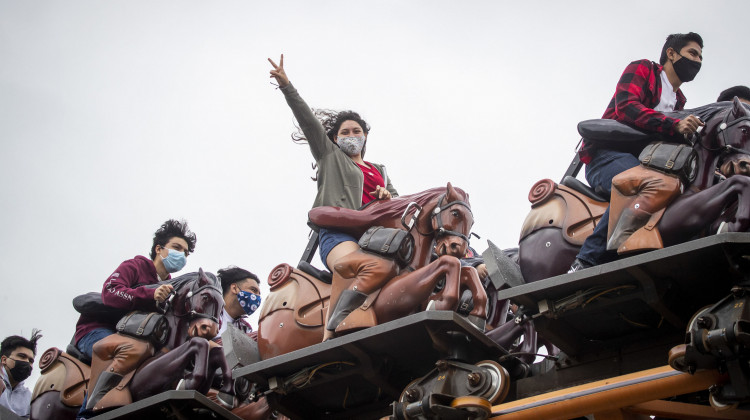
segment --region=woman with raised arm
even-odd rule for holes
[[[304,135],[293,135],[294,140],[307,142],[318,167],[317,183],[318,191],[312,207],[327,206],[334,206],[352,209],[357,209],[373,200],[388,199],[399,196],[387,176],[385,166],[369,162],[363,160],[370,126],[355,112],[351,111],[338,112],[323,110],[312,111],[289,81],[283,66],[284,58],[282,54],[278,66],[272,59],[268,59],[273,68],[270,72],[271,77],[275,78]],[[358,239],[344,233],[321,228],[319,233],[321,261],[330,269],[334,268],[336,260],[359,249]]]
[[[370,126],[354,111],[337,112],[324,110],[312,111],[289,81],[284,69],[282,55],[278,65],[272,59],[268,59],[272,66],[271,77],[275,78],[302,131],[301,135],[297,134],[292,136],[295,141],[307,141],[318,168],[317,183],[318,191],[312,207],[329,206],[357,209],[373,200],[388,199],[398,196],[388,177],[384,166],[365,161],[363,157]],[[344,281],[340,280],[335,270],[337,260],[342,262],[344,257],[359,250],[358,239],[348,234],[331,229],[319,228],[319,249],[321,260],[334,275],[324,331],[323,341],[333,337],[336,326],[352,311],[364,302],[369,294],[356,290],[349,290]]]

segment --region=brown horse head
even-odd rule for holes
[[[470,231],[474,222],[473,217],[468,200],[468,194],[465,193],[461,194],[448,182],[445,195],[440,199],[435,207],[431,212],[431,219],[432,229],[437,233],[435,249],[437,256],[450,255],[460,259],[464,257],[468,249]]]
[[[718,136],[722,146],[727,147],[727,152],[720,162],[719,169],[722,174],[726,177],[737,175],[750,176],[750,152],[748,152],[748,146],[750,146],[750,111],[736,97],[733,102],[731,111],[729,111],[718,128]]]
[[[220,320],[224,305],[222,292],[219,280],[211,273],[207,273],[200,269],[198,273],[189,273],[178,277],[172,280],[175,295],[173,299],[173,312],[167,312],[167,317],[170,322],[170,336],[167,347],[173,348],[183,343],[190,337],[202,337],[208,339],[215,337],[218,333]]]

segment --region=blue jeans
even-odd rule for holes
[[[98,328],[89,332],[80,339],[76,345],[79,350],[89,358],[92,358],[93,349],[93,345],[98,341],[106,337],[115,333],[115,331],[107,328]]]
[[[327,265],[327,256],[334,247],[343,242],[350,241],[357,243],[357,239],[350,235],[342,232],[323,228],[320,228],[319,233],[319,252],[321,260],[328,270],[332,270]]]
[[[612,180],[615,176],[627,170],[640,165],[640,161],[630,153],[611,150],[601,149],[594,152],[591,162],[586,165],[586,179],[591,187],[609,200],[611,194]],[[576,258],[592,265],[604,263],[615,259],[616,253],[606,251],[609,216],[609,206],[591,235],[584,242]]]

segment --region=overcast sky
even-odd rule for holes
[[[480,240],[472,243],[481,253],[488,238],[502,248],[514,247],[529,205],[526,197],[532,184],[543,177],[559,180],[574,154],[577,122],[602,116],[624,67],[636,58],[657,60],[667,33],[695,31],[704,36],[704,65],[695,81],[682,86],[691,108],[714,101],[723,88],[748,83],[747,24],[750,2],[558,1],[222,1],[0,1],[0,320],[0,338],[13,334],[29,335],[33,326],[44,330],[38,353],[54,345],[64,349],[73,334],[78,315],[71,306],[73,296],[100,289],[107,277],[123,260],[148,253],[154,231],[168,218],[185,218],[199,239],[183,273],[237,265],[256,273],[264,282],[274,265],[297,262],[307,241],[306,216],[316,192],[309,148],[292,143],[293,117],[280,92],[269,83],[267,58],[284,53],[287,74],[311,107],[358,110],[372,126],[366,158],[385,164],[397,190],[404,195],[451,182],[469,192]]]

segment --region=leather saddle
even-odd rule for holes
[[[280,264],[274,271],[284,271],[283,278],[278,278],[272,288],[272,292],[264,301],[261,309],[260,320],[278,310],[293,310],[295,322],[304,327],[319,327],[324,324],[328,300],[330,296],[330,280],[326,281],[321,279],[317,276],[326,277],[326,273],[305,262],[299,265],[305,269],[294,269],[286,264]],[[283,266],[282,270],[278,268]],[[312,274],[307,271],[316,273]]]
[[[546,192],[537,200],[532,202],[532,209],[523,224],[521,232],[520,240],[541,229],[548,228],[558,228],[562,230],[563,237],[567,242],[578,246],[582,245],[586,237],[592,233],[595,226],[608,206],[607,200],[579,181],[571,177],[566,177],[565,183],[559,185],[550,180],[540,181],[532,187],[532,191],[540,184],[546,184]]]
[[[39,395],[45,392],[52,391],[59,391],[61,402],[65,405],[71,407],[77,407],[83,404],[84,396],[90,377],[90,369],[89,365],[84,363],[80,360],[54,347],[47,350],[42,357],[43,363],[40,362],[42,375],[35,385],[34,395]]]

